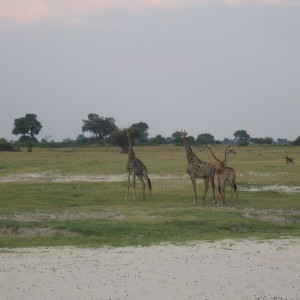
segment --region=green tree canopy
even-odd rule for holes
[[[36,140],[34,135],[38,135],[42,127],[41,123],[37,120],[37,115],[35,114],[26,114],[25,117],[22,117],[14,120],[14,127],[12,131],[12,134],[18,135],[19,134],[25,135],[29,135],[32,140]]]
[[[181,133],[178,131],[174,132],[172,135],[173,140],[174,138],[174,144],[183,144],[182,138],[181,137]]]
[[[140,123],[135,123],[130,126],[131,129],[138,129],[140,132],[140,136],[138,137],[140,141],[147,141],[149,135],[147,131],[149,128],[148,124],[147,124],[143,122],[138,122]]]
[[[109,138],[109,142],[113,145],[115,145],[121,147],[122,150],[120,151],[123,153],[128,153],[128,143],[127,130],[129,129],[117,129],[111,134]],[[131,134],[133,141],[139,138],[140,134],[140,130],[138,129],[131,129]]]
[[[6,140],[7,139],[1,138],[0,139],[0,151],[12,151],[14,150],[13,145]]]
[[[117,129],[114,118],[108,117],[110,118],[99,117],[99,115],[97,114],[92,113],[88,114],[88,120],[81,120],[83,121],[82,132],[90,132],[94,134],[96,138],[97,139],[102,140],[107,137],[113,132]]]
[[[166,140],[163,136],[162,138],[162,135],[157,135],[156,137],[152,138],[149,139],[149,144],[154,145],[159,145],[166,144]]]
[[[214,144],[215,142],[214,136],[208,133],[204,133],[199,135],[198,136],[196,140],[196,143],[200,145],[205,145]]]
[[[183,143],[183,139],[182,141],[181,133],[178,131],[174,132],[172,135],[173,140],[174,138],[174,144],[177,145],[175,144],[182,145]],[[195,140],[193,136],[188,136],[187,138],[190,144],[194,144],[195,142]]]
[[[274,138],[268,137],[264,138],[252,138],[251,141],[255,144],[273,144],[274,140],[272,139]]]
[[[249,144],[250,135],[248,134],[246,130],[236,130],[238,131],[234,132],[233,136],[235,137],[236,141],[237,144],[245,146]]]

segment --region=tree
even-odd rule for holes
[[[19,134],[25,135],[29,135],[32,141],[35,141],[35,135],[38,135],[42,127],[41,123],[37,120],[37,115],[35,114],[27,114],[23,117],[14,120],[14,127],[12,131],[12,134],[18,135]]]
[[[245,146],[249,144],[249,140],[250,136],[247,132],[246,130],[237,130],[233,135],[236,139],[236,143],[242,146]]]
[[[287,139],[285,138],[277,138],[277,144],[283,145],[287,145],[289,143]]]
[[[181,137],[181,133],[178,131],[174,132],[172,135],[173,140],[174,138],[174,144],[183,144],[182,138]]]
[[[128,143],[127,130],[129,129],[117,129],[111,134],[109,138],[109,142],[113,145],[120,146],[122,150],[120,151],[123,153],[128,153],[128,149],[129,147]],[[131,129],[131,135],[133,140],[137,140],[140,135],[140,130],[138,129]]]
[[[149,139],[149,144],[154,145],[159,145],[166,144],[166,140],[163,136],[162,138],[162,135],[157,135],[156,137],[152,138]]]
[[[142,141],[147,141],[149,135],[147,131],[149,128],[148,124],[147,124],[143,122],[138,122],[140,123],[135,123],[130,126],[131,129],[138,129],[140,131],[140,135],[139,140]]]
[[[82,127],[82,132],[90,132],[94,134],[95,134],[96,139],[102,140],[107,137],[113,132],[117,129],[114,118],[107,118],[101,117],[100,118],[98,114],[89,113],[91,114],[88,114],[88,120],[82,120],[84,125]]]
[[[268,137],[264,138],[252,138],[251,141],[255,144],[273,144],[274,140],[272,139],[274,138]]]
[[[300,144],[300,135],[299,137],[295,139],[292,143],[292,145],[297,146],[299,146]]]
[[[196,143],[201,145],[205,145],[214,144],[215,142],[214,136],[208,133],[204,133],[199,135],[198,136],[196,140]]]
[[[192,136],[188,136],[187,138],[190,144],[194,144],[195,142],[195,138]]]
[[[181,145],[183,144],[183,139],[182,141],[181,133],[178,131],[177,131],[172,134],[172,138],[174,139],[174,144]],[[188,136],[187,138],[190,144],[194,144],[195,142],[195,140],[193,136]]]

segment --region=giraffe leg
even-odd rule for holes
[[[236,198],[236,202],[239,203],[240,203],[239,200],[237,189],[235,187]]]
[[[128,200],[128,197],[130,185],[130,174],[128,171],[127,178],[127,191],[126,195],[125,200]]]
[[[204,186],[205,187],[204,194],[202,200],[202,206],[204,203],[207,192],[209,188],[209,178],[207,177],[202,179],[204,180]]]
[[[231,185],[229,182],[231,193],[231,204],[233,201],[233,196],[234,190],[234,186],[231,182]]]
[[[237,190],[237,186],[234,182],[233,187],[233,189],[236,194],[236,202],[239,203],[239,199]]]
[[[218,207],[220,203],[220,186],[218,180],[217,174],[215,172],[214,179],[214,180],[217,179],[217,186],[216,184],[214,190],[216,194],[216,198],[214,202],[214,205],[215,203]]]
[[[144,201],[145,197],[145,184],[143,175],[138,175],[140,176],[137,176],[142,186],[143,198]]]
[[[234,193],[236,196],[236,202],[239,203],[239,201],[237,191],[237,187],[235,183],[230,183],[231,195],[231,203],[235,202],[234,201],[233,196]]]
[[[239,203],[239,199],[237,189],[236,178],[236,174],[233,175],[235,176],[233,176],[231,184],[232,184],[232,190],[236,195],[236,202]]]
[[[216,203],[218,207],[220,204],[220,191],[221,193],[220,187],[218,184],[216,188],[217,195],[217,199],[215,203]]]
[[[222,187],[220,186],[218,186],[218,200],[217,204],[218,206],[223,205],[223,194]]]
[[[221,202],[221,189],[220,176],[218,172],[218,170],[216,175],[217,179],[217,193],[218,195],[217,206],[219,206]]]
[[[196,182],[196,178],[191,178],[193,188],[194,194],[194,205],[197,205],[197,197]]]
[[[133,175],[133,182],[134,196],[134,200],[136,200],[136,175]]]
[[[144,175],[145,181],[146,181],[149,192],[149,193],[151,196],[152,186],[149,176],[148,178],[148,174],[146,170],[143,175]]]
[[[225,191],[226,179],[224,179],[224,172],[223,170],[220,172],[218,172],[218,190],[219,194],[218,205],[221,203],[224,207],[225,203]]]
[[[223,186],[222,189],[222,205],[225,206],[225,190]]]
[[[213,176],[209,179],[213,195],[213,203],[216,204],[215,189],[214,176]]]
[[[221,188],[220,193],[221,197],[220,197],[222,205],[224,206],[225,204],[225,183],[223,182],[221,182]]]
[[[152,184],[150,180],[150,178],[147,178],[148,187],[149,191],[149,194],[152,195]]]
[[[224,187],[222,181],[221,183],[219,176],[218,178],[217,193],[218,197],[217,204],[217,206],[225,204],[224,203]]]

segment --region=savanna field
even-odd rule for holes
[[[151,197],[146,188],[146,199],[142,200],[141,184],[137,181],[137,198],[133,201],[133,191],[131,186],[128,201],[125,201],[127,182],[125,167],[128,155],[120,153],[120,148],[110,147],[49,149],[34,148],[32,152],[0,152],[0,247],[65,246],[95,247],[110,246],[148,245],[163,243],[183,244],[191,241],[251,238],[268,239],[300,236],[300,147],[260,146],[234,147],[237,155],[230,155],[228,165],[236,170],[239,202],[231,201],[230,190],[227,186],[224,207],[214,205],[211,188],[208,192],[205,203],[201,207],[201,201],[204,189],[203,180],[197,179],[198,206],[193,205],[193,192],[191,182],[186,172],[187,162],[184,146],[163,146],[159,147],[134,147],[135,153],[147,166],[153,189]],[[194,146],[193,151],[202,161],[208,161],[208,154],[199,147]],[[217,158],[224,159],[225,145],[212,147]],[[283,157],[287,153],[295,158],[296,164],[286,164]]]

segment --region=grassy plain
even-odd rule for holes
[[[125,166],[128,155],[120,153],[120,149],[112,147],[94,148],[35,149],[30,153],[25,151],[0,153],[0,247],[55,246],[62,246],[66,245],[88,247],[140,245],[148,245],[160,243],[184,243],[196,240],[212,240],[228,238],[279,238],[289,236],[300,237],[300,147],[260,146],[234,147],[238,154],[230,156],[229,166],[233,167],[237,172],[238,190],[240,203],[231,202],[229,189],[226,194],[226,207],[217,207],[212,204],[212,193],[209,189],[204,206],[194,206],[191,182],[186,173],[187,162],[184,147],[176,146],[162,146],[160,147],[135,147],[136,154],[147,166],[153,187],[153,196],[146,195],[146,200],[141,200],[141,187],[137,183],[137,200],[132,200],[132,188],[128,201],[124,201],[126,188]],[[296,158],[296,164],[287,165],[282,157],[285,153]],[[192,147],[200,159],[207,161],[207,153],[199,148]],[[220,158],[224,157],[224,146],[216,146],[213,151]],[[198,179],[197,187],[200,204],[203,191],[203,181]],[[100,176],[111,179],[103,182],[96,179]],[[84,181],[85,176],[90,179]]]

